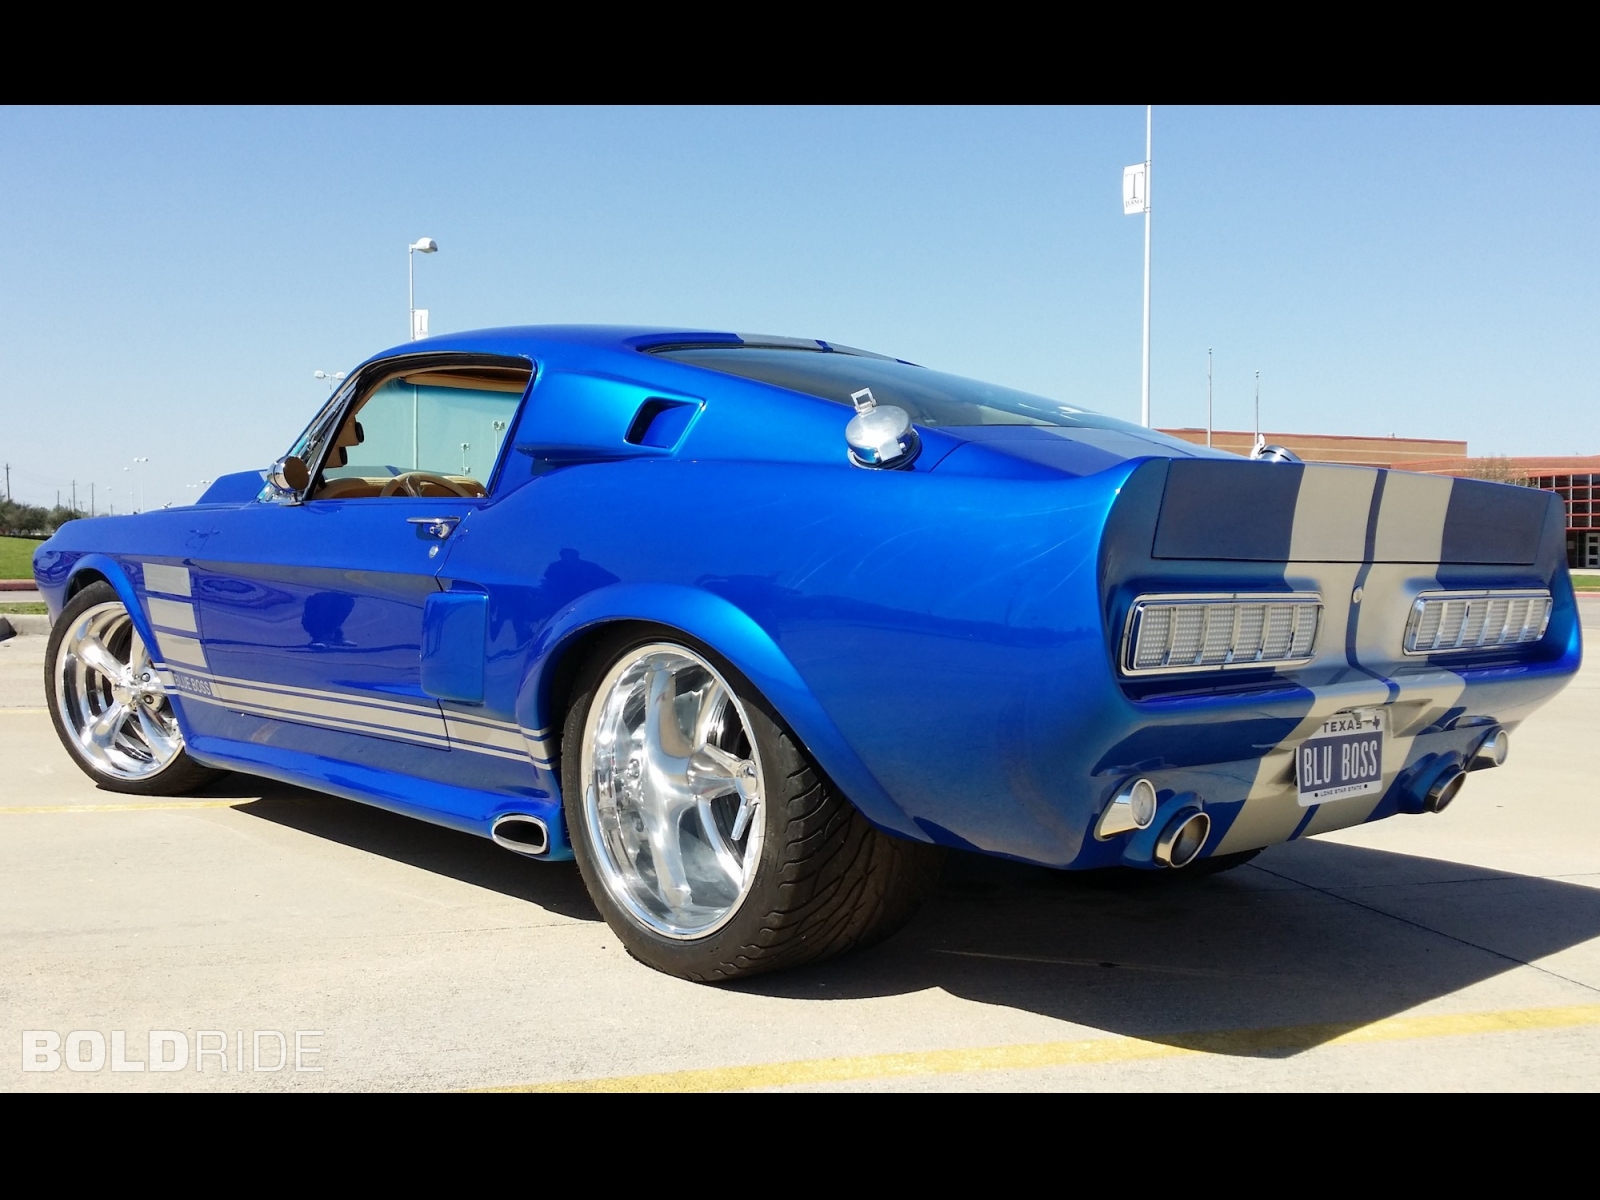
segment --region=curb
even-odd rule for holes
[[[50,617],[46,614],[0,614],[0,622],[8,623],[16,636],[41,636],[48,635],[50,628]],[[0,640],[4,640],[4,636],[0,636]]]

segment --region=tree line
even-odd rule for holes
[[[23,537],[48,537],[62,525],[71,520],[87,517],[89,513],[63,505],[49,507],[30,505],[0,498],[0,536]]]

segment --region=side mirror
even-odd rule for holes
[[[305,490],[310,482],[309,469],[303,460],[294,455],[279,459],[269,470],[266,476],[268,483],[279,493],[287,495],[297,495]]]

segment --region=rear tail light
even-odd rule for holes
[[[1123,640],[1122,669],[1128,675],[1250,667],[1292,666],[1309,661],[1313,655],[1322,608],[1320,597],[1313,592],[1265,596],[1256,594],[1188,595],[1146,595],[1134,601]]]
[[[1405,632],[1404,650],[1407,655],[1431,655],[1519,645],[1538,641],[1546,632],[1552,609],[1551,593],[1542,589],[1424,593],[1415,599]]]

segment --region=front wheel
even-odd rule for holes
[[[943,855],[936,847],[896,839],[875,830],[824,776],[753,688],[711,652],[670,635],[614,638],[593,657],[578,682],[563,733],[562,778],[566,819],[582,876],[602,915],[633,956],[663,972],[698,981],[723,981],[827,957],[881,940],[907,921],[937,878]]]
[[[45,655],[45,687],[57,736],[76,764],[102,789],[144,795],[172,795],[190,791],[222,774],[190,759],[168,696],[152,664],[151,655],[114,587],[95,581],[71,599],[52,628]]]

